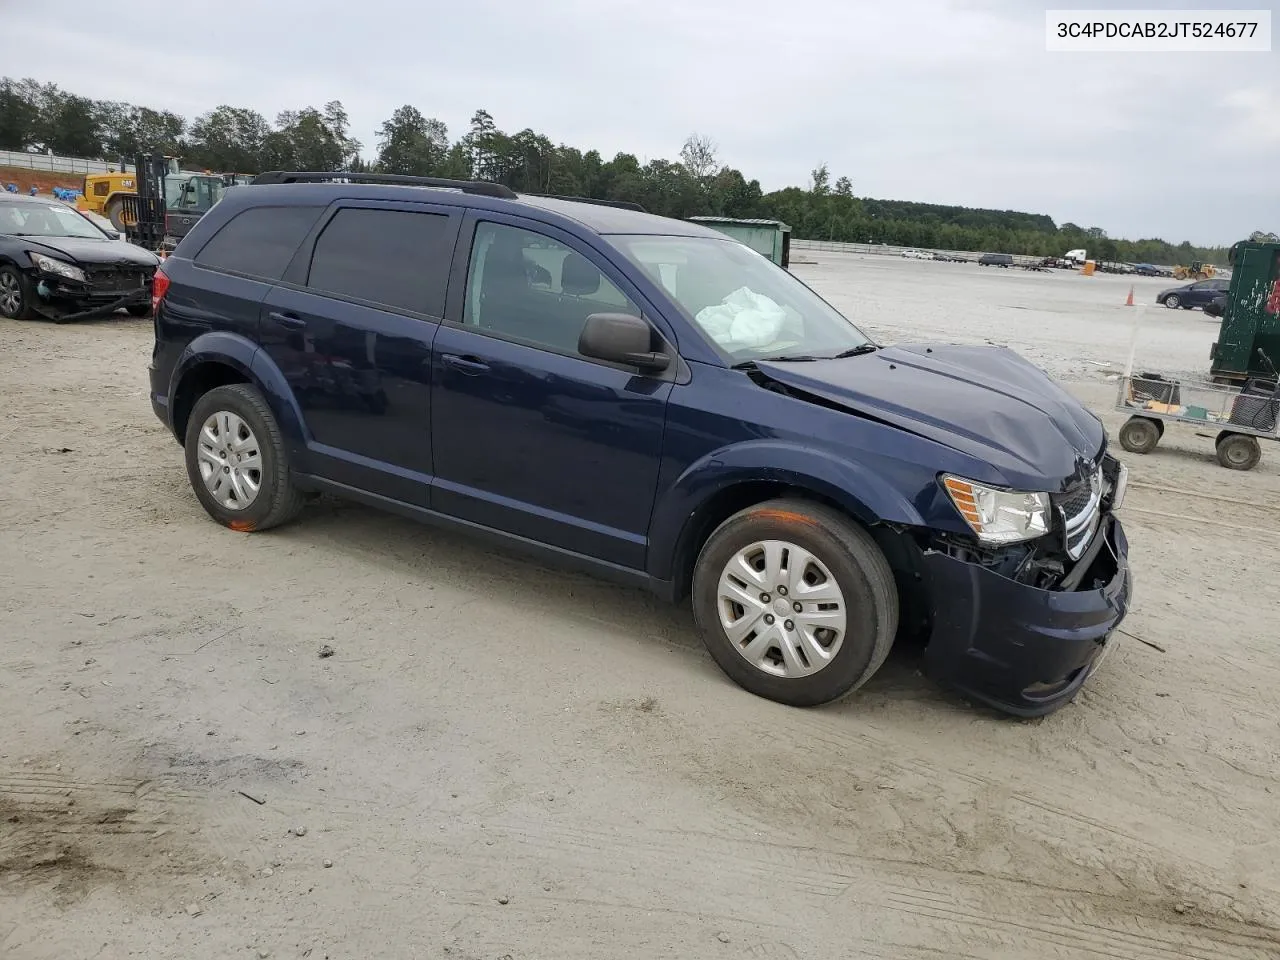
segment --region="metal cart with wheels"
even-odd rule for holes
[[[1280,383],[1273,379],[1249,379],[1243,386],[1184,379],[1170,379],[1156,373],[1130,373],[1120,378],[1117,409],[1131,415],[1117,436],[1121,446],[1133,454],[1147,454],[1157,446],[1168,423],[1179,423],[1218,431],[1215,442],[1218,462],[1227,469],[1248,470],[1257,465],[1261,457],[1260,440],[1280,440]],[[1266,365],[1274,376],[1275,369],[1263,353]]]

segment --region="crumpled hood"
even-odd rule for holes
[[[885,348],[871,354],[842,359],[801,362],[760,362],[757,369],[783,384],[937,442],[990,464],[1015,488],[1060,492],[1079,476],[1085,464],[1096,459],[1106,439],[1102,423],[1039,369],[1006,347],[917,344]]]
[[[143,267],[155,267],[160,262],[155,255],[133,244],[104,237],[100,240],[95,239],[64,237],[43,237],[25,236],[17,238],[29,250],[83,265],[119,265],[128,264]]]

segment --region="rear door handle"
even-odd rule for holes
[[[447,354],[443,354],[442,359],[446,364],[464,374],[474,376],[489,371],[489,365],[477,358]]]
[[[268,315],[270,319],[282,326],[291,329],[301,329],[307,327],[307,321],[293,314],[278,312],[270,312]]]

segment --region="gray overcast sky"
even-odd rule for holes
[[[50,81],[78,94],[172,109],[190,118],[221,103],[253,107],[272,119],[281,110],[342,99],[370,156],[378,126],[398,105],[410,102],[460,135],[474,110],[483,106],[509,132],[528,127],[575,147],[674,159],[689,132],[705,133],[719,143],[721,159],[769,189],[806,183],[814,165],[826,160],[833,176],[848,175],[857,195],[1033,211],[1121,236],[1229,244],[1256,229],[1280,231],[1280,54],[1069,54],[1044,51],[1044,7],[1132,9],[1143,1],[1035,4],[1014,0],[520,0],[412,3],[407,0],[281,0],[155,9],[161,50],[148,60],[138,15],[104,16],[101,0],[60,0],[55,11],[24,0],[0,0],[0,74]],[[1275,0],[1163,2],[1160,8],[1264,7]]]

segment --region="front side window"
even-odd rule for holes
[[[448,266],[453,250],[453,235],[448,216],[433,213],[364,208],[342,208],[330,220],[316,241],[306,286],[317,291],[344,296],[437,317],[443,313]]]
[[[793,275],[762,255],[733,240],[701,237],[651,236],[615,236],[610,239],[633,262],[665,290],[690,319],[735,363],[766,357],[832,357],[871,343],[868,338],[855,326]]]
[[[463,319],[464,324],[566,353],[575,353],[588,316],[598,313],[628,313],[637,317],[642,314],[635,304],[586,257],[567,246],[538,233],[506,225],[481,222],[476,228],[470,260]]]

